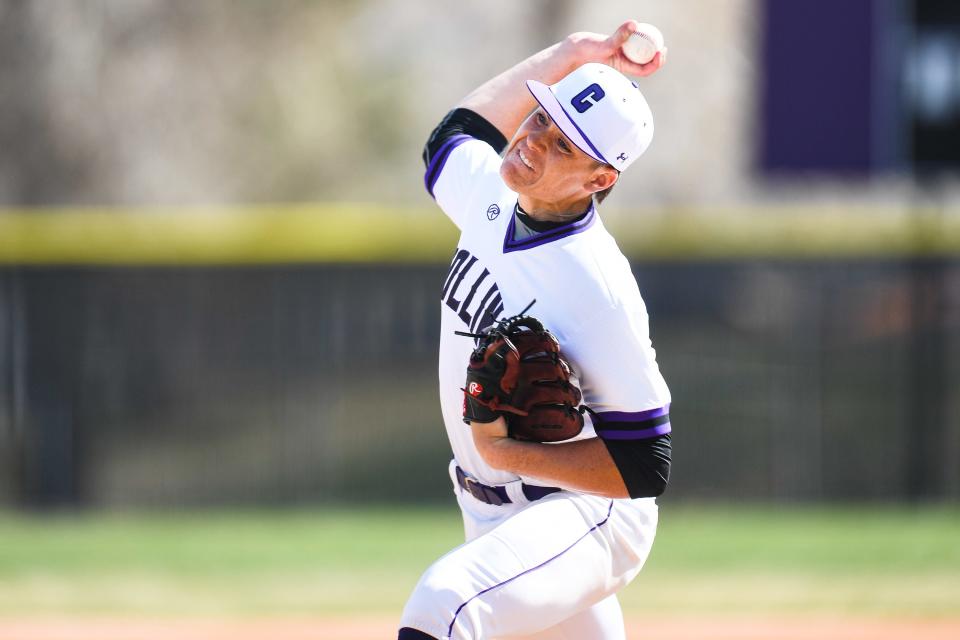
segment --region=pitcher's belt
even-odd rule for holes
[[[477,499],[488,504],[497,505],[512,503],[505,486],[491,486],[483,484],[468,476],[458,465],[456,471],[456,477],[460,487]],[[522,492],[529,501],[536,501],[550,494],[561,491],[559,487],[546,487],[521,483]]]

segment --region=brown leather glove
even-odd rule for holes
[[[465,385],[464,422],[493,422],[500,414],[506,418],[509,436],[521,441],[551,442],[569,439],[581,432],[584,422],[580,406],[581,392],[571,381],[571,367],[561,356],[559,342],[536,318],[520,315],[502,321],[480,334],[464,334],[478,339],[478,345],[471,355]]]

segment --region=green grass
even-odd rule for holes
[[[167,615],[357,613],[398,611],[422,569],[461,540],[459,514],[448,508],[326,508],[313,511],[215,512],[27,517],[8,513],[0,515],[0,614],[105,613]],[[626,611],[910,614],[960,616],[960,509],[770,508],[671,506],[661,509],[661,526],[652,556],[642,574],[622,595]]]
[[[622,595],[625,610],[715,613],[842,614],[960,616],[960,509],[936,508],[915,509],[821,508],[667,508],[661,510],[661,525],[653,552],[642,574]]]
[[[671,509],[663,508],[655,555],[651,563],[672,571],[801,571],[829,574],[848,573],[882,574],[952,570],[960,576],[960,509],[869,509],[861,507],[822,509],[799,508],[789,509],[704,508]]]
[[[193,513],[34,518],[6,517],[0,521],[0,577],[40,569],[80,575],[92,572],[138,570],[158,570],[187,576],[254,573],[265,571],[334,570],[385,567],[408,569],[414,561],[427,561],[448,546],[456,544],[463,533],[457,515],[449,509],[349,510]]]

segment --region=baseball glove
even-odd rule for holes
[[[479,334],[456,333],[476,338],[478,343],[471,355],[467,369],[463,415],[465,422],[493,422],[499,414],[506,418],[509,436],[515,439],[540,442],[554,442],[568,439],[581,432],[584,422],[580,404],[581,392],[571,381],[571,368],[561,355],[558,340],[535,318],[521,314],[501,321]]]

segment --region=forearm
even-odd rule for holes
[[[578,38],[573,35],[535,54],[485,83],[466,96],[457,106],[471,109],[492,123],[507,139],[511,138],[523,120],[535,106],[535,101],[525,85],[527,80],[534,79],[549,84],[554,83],[588,60],[583,59],[583,48],[578,45]]]
[[[518,441],[505,436],[505,425],[500,418],[496,423],[483,424],[472,423],[474,441],[480,454],[488,464],[495,468],[528,477],[534,477],[547,484],[591,494],[614,498],[628,498],[629,494],[615,463],[603,442],[597,438],[554,444],[546,444]]]

